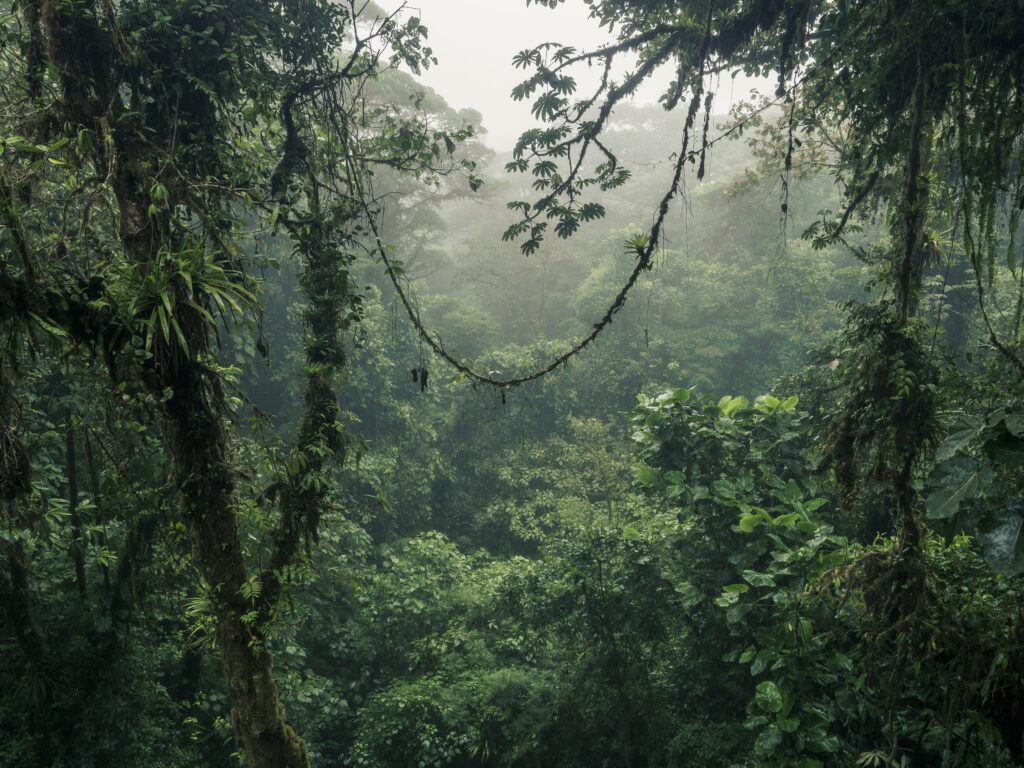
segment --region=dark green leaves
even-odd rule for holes
[[[775,714],[781,711],[783,704],[783,697],[781,692],[777,685],[771,681],[764,681],[758,684],[755,694],[755,702],[759,708],[771,714]]]
[[[1024,541],[1020,503],[1014,480],[1024,466],[1024,412],[1014,408],[1000,408],[982,418],[961,418],[936,451],[936,464],[927,482],[926,517],[965,530],[974,535],[986,560],[994,570],[1015,575],[1024,569]]]
[[[974,500],[989,486],[994,478],[993,470],[978,460],[967,456],[956,456],[938,466],[931,479],[933,490],[928,494],[926,502],[926,513],[928,518],[934,520],[949,520],[955,517],[963,504]]]
[[[990,566],[997,571],[1014,576],[1024,573],[1024,506],[1019,501],[989,513],[978,527],[977,538],[982,547],[983,555]]]

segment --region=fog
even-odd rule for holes
[[[511,90],[527,76],[512,66],[512,59],[516,53],[544,42],[556,42],[582,49],[592,49],[613,40],[611,32],[589,17],[589,10],[581,3],[566,3],[554,8],[526,4],[526,0],[413,0],[403,3],[398,0],[384,0],[379,4],[389,12],[401,8],[404,16],[418,16],[429,31],[429,43],[439,62],[421,75],[420,81],[435,90],[457,109],[473,108],[481,113],[486,131],[485,141],[491,148],[499,151],[511,149],[519,135],[534,124],[529,103],[512,101]],[[735,101],[748,97],[755,88],[763,90],[770,82],[740,75],[734,78],[724,78],[716,85],[715,114],[725,114]],[[671,73],[666,69],[648,80],[631,101],[638,105],[655,103],[671,79]],[[579,66],[573,73],[583,91],[597,84],[597,70]],[[624,59],[614,72],[619,77],[633,62]]]
[[[527,7],[525,0],[415,0],[405,4],[405,14],[419,16],[429,31],[429,43],[438,59],[438,64],[422,75],[422,82],[439,92],[451,105],[459,109],[472,108],[482,113],[487,134],[486,141],[493,149],[510,149],[519,134],[533,124],[528,103],[512,101],[511,89],[524,78],[524,71],[513,69],[512,58],[517,52],[544,42],[557,42],[581,48],[593,48],[609,41],[609,32],[588,16],[588,10],[580,3],[565,4],[553,9],[534,5]],[[638,93],[638,102],[655,102],[661,88],[668,81],[665,77]],[[390,12],[403,5],[396,0],[386,0],[380,4]],[[581,68],[576,74],[582,86],[587,85],[586,70]]]

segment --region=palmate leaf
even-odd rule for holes
[[[513,58],[513,67],[525,69],[530,66],[535,65],[540,63],[541,59],[540,53],[535,49],[526,49],[515,54]]]

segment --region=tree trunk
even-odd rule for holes
[[[167,431],[183,506],[183,517],[190,534],[193,564],[209,589],[215,620],[215,637],[231,699],[233,724],[247,758],[248,768],[309,768],[306,745],[287,722],[273,674],[272,659],[261,635],[257,612],[242,593],[249,579],[238,530],[232,471],[227,454],[228,436],[224,423],[225,407],[217,375],[199,360],[209,353],[210,327],[189,302],[205,300],[179,287],[172,311],[185,337],[180,341],[155,334],[151,358],[138,379],[157,396],[170,389],[166,407]],[[132,87],[118,74],[119,47],[110,30],[100,24],[94,1],[71,4],[50,0],[36,0],[47,43],[47,55],[62,86],[60,116],[71,125],[87,126],[96,136],[110,141],[97,141],[93,159],[97,168],[108,171],[120,214],[120,237],[127,259],[150,268],[161,253],[174,250],[169,212],[174,202],[160,210],[152,206],[151,188],[157,177],[152,140],[162,135],[170,147],[182,137],[166,133],[165,126],[139,126],[127,110],[117,90]],[[194,101],[204,105],[206,96],[196,91]],[[207,115],[200,111],[194,117],[199,120]]]
[[[68,506],[69,515],[72,531],[71,557],[73,561],[77,591],[81,602],[85,602],[87,591],[87,586],[84,559],[84,543],[81,518],[79,511],[77,460],[77,454],[74,427],[71,414],[67,413],[65,418],[66,438],[66,463]]]
[[[228,439],[223,420],[224,404],[218,380],[195,359],[206,353],[209,343],[207,326],[184,301],[179,301],[173,311],[188,334],[189,350],[180,349],[174,340],[163,339],[168,346],[165,357],[155,364],[157,374],[154,394],[169,388],[173,394],[167,404],[168,429],[177,482],[184,504],[183,516],[190,533],[193,564],[209,588],[216,620],[215,637],[232,704],[232,718],[236,734],[243,746],[249,768],[310,768],[306,745],[287,721],[273,675],[272,658],[260,633],[256,609],[242,595],[249,578],[238,531],[232,472],[227,454]],[[136,169],[145,167],[145,157],[131,158],[123,148],[120,169],[126,169],[113,183],[122,212],[122,234],[128,255],[143,262],[169,243],[166,227],[148,219],[146,193]]]
[[[186,366],[169,382],[175,393],[168,403],[171,448],[185,505],[184,516],[190,532],[193,562],[210,589],[216,622],[216,640],[233,707],[232,716],[237,736],[243,744],[249,768],[309,768],[306,746],[287,721],[273,675],[272,658],[256,629],[255,612],[241,591],[249,578],[241,547],[234,504],[232,474],[226,458],[227,443],[218,393],[197,366]]]

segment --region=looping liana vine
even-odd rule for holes
[[[681,151],[674,165],[674,176],[672,184],[662,199],[657,217],[644,244],[636,249],[637,262],[624,284],[604,313],[587,335],[545,365],[526,374],[505,378],[496,378],[492,375],[481,373],[446,349],[438,338],[425,327],[389,255],[377,223],[377,215],[363,195],[359,195],[373,240],[372,247],[383,263],[386,272],[417,334],[430,349],[450,366],[473,382],[503,389],[518,386],[538,380],[558,369],[593,343],[608,326],[625,304],[630,293],[642,274],[651,269],[660,231],[667,216],[671,202],[679,191],[681,175],[686,163],[704,154],[710,147],[740,131],[752,120],[781,101],[779,97],[761,106],[730,127],[720,135],[709,141],[705,136],[699,148]]]

